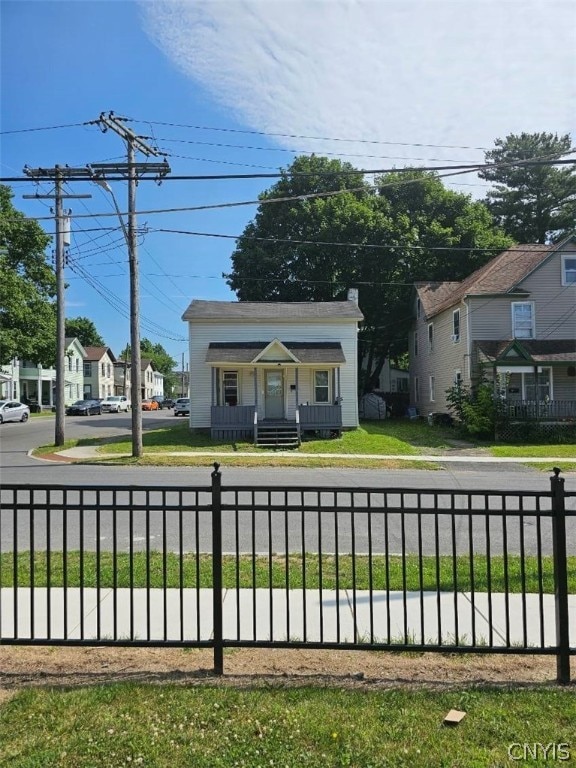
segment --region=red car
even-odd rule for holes
[[[159,410],[159,405],[157,401],[152,399],[144,399],[142,402],[142,411],[148,411]]]

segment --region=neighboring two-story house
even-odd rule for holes
[[[527,415],[542,415],[537,404],[546,403],[548,417],[561,419],[576,416],[576,238],[570,237],[555,245],[516,245],[500,254],[461,282],[417,283],[414,300],[415,320],[410,338],[410,382],[411,402],[423,416],[431,412],[448,412],[446,390],[458,382],[472,386],[483,378],[490,380],[508,405]]]
[[[53,407],[55,403],[56,373],[54,368],[46,368],[32,361],[21,360],[19,369],[20,397],[23,401],[33,402],[45,407]],[[64,389],[66,405],[83,398],[83,382],[85,349],[77,338],[65,338],[65,359],[64,363],[65,385]]]
[[[357,305],[357,292],[351,290],[347,301],[331,302],[243,302],[193,301],[182,317],[189,325],[190,395],[190,427],[210,430],[213,437],[248,437],[259,443],[264,434],[280,439],[280,432],[290,433],[288,440],[304,431],[336,431],[358,427],[357,377],[357,341],[358,323],[364,318]]]
[[[84,359],[84,375],[83,394],[86,399],[97,398],[103,398],[115,394],[114,389],[114,364],[117,360],[109,347],[99,347],[89,346],[85,348],[86,355]]]

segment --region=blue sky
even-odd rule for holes
[[[1,7],[1,176],[20,176],[24,165],[48,167],[123,159],[124,146],[119,137],[92,126],[14,133],[21,130],[89,121],[108,111],[134,119],[130,127],[166,152],[174,175],[273,171],[288,165],[298,152],[332,153],[365,168],[480,161],[496,137],[527,131],[576,132],[576,5],[570,0],[221,0],[118,2],[114,0],[3,0]],[[162,228],[238,236],[257,211],[255,205],[182,213],[141,214],[138,225],[148,227],[140,246],[142,335],[162,344],[180,364],[186,330],[180,316],[192,298],[234,300],[220,274],[229,270],[234,240],[156,232]],[[67,316],[89,316],[116,354],[129,338],[127,255],[121,232],[101,229],[118,225],[117,219],[97,215],[114,211],[109,194],[94,185],[74,183],[69,192],[93,194],[91,200],[72,200],[73,234],[67,278]],[[136,199],[139,211],[250,201],[274,182],[270,180],[141,182]],[[13,184],[15,206],[32,217],[50,216],[49,201],[23,200],[21,195],[35,192],[33,184]],[[481,197],[487,188],[473,176],[460,178],[458,189]],[[111,184],[121,209],[126,210],[126,184],[117,181]],[[41,225],[53,232],[53,222],[46,220]]]

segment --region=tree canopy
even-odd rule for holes
[[[460,280],[509,245],[512,241],[495,226],[485,204],[471,201],[470,196],[447,189],[434,173],[418,171],[388,174],[371,185],[347,163],[315,156],[297,158],[273,187],[263,194],[255,219],[247,225],[232,255],[232,271],[227,277],[228,283],[242,301],[326,301],[346,299],[347,288],[358,287],[359,304],[365,318],[359,337],[361,357],[367,370],[362,386],[367,390],[378,375],[386,358],[402,354],[407,348],[408,331],[412,317],[410,298],[414,282],[420,280]],[[305,199],[302,195],[339,191],[334,195]],[[288,202],[269,203],[275,197],[292,197]]]
[[[54,363],[56,352],[56,313],[55,308],[56,282],[53,270],[46,261],[45,251],[51,240],[36,222],[28,219],[13,207],[11,189],[0,184],[0,363],[5,364],[16,357],[34,361],[48,366]]]
[[[67,318],[65,322],[65,331],[66,337],[76,337],[84,347],[91,346],[98,347],[102,347],[106,346],[105,342],[98,332],[93,321],[85,317],[77,317],[75,318]]]
[[[522,133],[518,135],[510,134],[504,139],[496,139],[494,149],[487,152],[485,156],[486,162],[495,165],[479,173],[482,178],[495,183],[495,187],[487,193],[486,202],[497,223],[511,236],[520,243],[544,243],[560,239],[574,230],[576,219],[576,172],[573,166],[557,167],[550,165],[508,165],[513,161],[535,159],[556,160],[569,153],[571,146],[570,134],[560,136],[550,133]]]

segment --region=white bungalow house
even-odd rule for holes
[[[8,363],[0,365],[0,399],[12,399],[19,400],[20,396],[20,389],[19,366],[18,359],[14,359]]]
[[[357,378],[357,340],[358,324],[363,318],[357,303],[357,291],[350,290],[347,301],[329,302],[226,302],[193,300],[182,317],[189,324],[190,425],[192,429],[209,429],[213,437],[222,439],[249,438],[259,445],[285,445],[298,443],[303,432],[336,433],[358,427]]]

